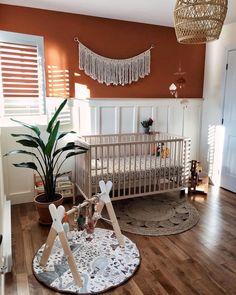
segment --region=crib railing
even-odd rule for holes
[[[81,188],[84,192],[88,196],[99,191],[98,183],[102,179],[105,181],[111,180],[113,184],[111,195],[112,200],[116,200],[130,198],[144,195],[148,195],[185,188],[187,185],[189,169],[190,143],[189,139],[162,133],[155,133],[150,135],[144,134],[127,134],[105,135],[86,136],[83,138],[89,146],[89,152],[79,159],[77,166],[77,180]]]

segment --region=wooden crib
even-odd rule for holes
[[[155,132],[151,134],[142,134],[138,133],[105,135],[96,135],[84,136],[79,139],[79,143],[88,146],[90,150],[85,154],[79,155],[76,159],[76,182],[84,194],[88,196],[99,191],[99,181],[102,180],[106,181],[111,180],[113,183],[113,188],[110,196],[112,200],[118,200],[178,190],[186,188],[189,174],[190,150],[190,139],[186,138],[162,133]]]

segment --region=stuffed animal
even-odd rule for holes
[[[161,151],[161,157],[164,158],[168,158],[170,153],[170,152],[169,148],[164,146],[164,144],[162,144]]]

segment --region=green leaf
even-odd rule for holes
[[[71,152],[66,155],[66,159],[73,156],[81,154],[86,153],[86,151],[74,151],[76,152]]]
[[[11,120],[22,125],[27,128],[32,130],[33,131],[39,136],[40,136],[40,131],[38,127],[36,126],[30,125],[26,123],[19,121],[15,119],[11,118]]]
[[[71,134],[69,133],[74,134],[77,132],[73,131],[69,131],[71,132],[65,132],[61,133],[58,137],[58,140],[62,138],[68,134]]]
[[[38,146],[38,144],[32,140],[28,140],[24,139],[21,140],[15,141],[23,145],[24,146],[28,147],[37,148]]]
[[[16,167],[25,168],[28,168],[38,171],[38,169],[35,163],[31,162],[24,162],[17,164],[12,164]]]
[[[13,150],[9,152],[4,155],[5,156],[12,155],[21,154],[25,154],[30,155],[36,157],[36,153],[35,155],[34,153],[23,150]]]
[[[55,126],[52,131],[52,132],[49,137],[48,142],[46,145],[45,150],[45,154],[48,156],[50,156],[54,145],[56,141],[57,137],[60,124],[60,120],[59,122],[58,120]]]
[[[69,142],[68,144],[67,142],[67,145],[61,148],[60,148],[54,152],[53,157],[54,157],[61,152],[67,151],[69,150],[80,149],[86,152],[89,149],[82,146],[77,145],[73,142]]]
[[[53,128],[53,125],[59,114],[66,104],[67,103],[67,99],[65,99],[58,108],[54,115],[48,124],[47,131],[49,133],[51,133]]]
[[[42,139],[37,137],[32,136],[27,134],[11,134],[11,136],[16,137],[25,137],[37,143],[41,148],[44,153],[45,147],[45,145]]]

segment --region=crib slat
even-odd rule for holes
[[[104,148],[104,146],[102,146],[101,149],[101,178],[103,181],[103,171],[104,167],[103,162]]]
[[[116,197],[115,196],[115,181],[114,176],[115,178],[115,174],[114,171],[115,173],[114,167],[115,169],[115,147],[113,144],[112,149],[112,164],[113,162],[112,169],[112,180],[113,184],[112,191],[112,198]]]
[[[176,147],[177,141],[175,141],[174,143],[174,147],[173,160],[174,158],[173,167],[174,167],[173,170],[173,188],[177,187],[178,183],[177,185],[176,178],[177,180],[176,172],[178,173],[177,169],[175,168],[177,167],[176,162],[177,153],[176,155],[177,150],[176,152],[177,146]]]
[[[98,176],[97,161],[98,157],[97,152],[97,148],[99,147],[96,146],[94,147],[95,151],[95,160],[94,158],[95,164],[95,181],[96,179],[95,186],[95,193],[99,192],[98,191],[98,185],[97,187],[98,180]]]
[[[120,163],[121,159],[120,149],[120,145],[118,145],[118,173],[117,171],[118,179],[118,197],[122,196],[121,195],[121,191],[120,176],[120,167],[121,167]]]
[[[171,159],[172,145],[171,147],[172,143],[173,142],[169,142],[168,145],[169,145],[168,149],[169,147],[169,154],[168,159],[169,157],[168,161],[169,159],[168,171],[169,169],[168,178],[168,189],[170,189],[171,179],[171,170],[172,164]]]
[[[149,192],[151,192],[151,188],[152,172],[152,153],[153,153],[152,149],[153,143],[150,143],[149,146]]]
[[[141,168],[141,162],[142,148],[142,144],[140,144],[140,148],[139,159],[139,194],[141,194],[141,180],[142,168],[141,170],[142,166]]]
[[[147,179],[147,151],[148,147],[145,143],[144,146],[145,147],[144,150],[144,193],[146,193]]]
[[[128,171],[129,180],[128,193],[129,191],[128,195],[131,195],[131,144],[129,144],[129,173]]]
[[[179,163],[180,164],[178,167],[178,184],[179,187],[182,182],[182,176],[184,172],[184,167],[180,168],[183,164],[182,153],[182,142],[180,142],[179,147]],[[179,170],[180,169],[182,169],[182,171]],[[181,171],[181,175],[180,174]]]
[[[123,158],[124,162],[123,169],[124,167],[123,174],[123,196],[125,196],[125,186],[126,180],[125,182],[126,172],[126,158],[125,145],[123,145],[124,149],[123,147],[123,155],[124,153]]]
[[[106,181],[110,180],[109,179],[109,173],[110,161],[109,146],[108,144],[106,149],[107,151],[106,161],[107,165],[107,177]]]
[[[166,158],[164,155],[164,164],[165,162],[164,166],[165,164],[164,171],[164,191],[166,188]],[[167,142],[166,143],[167,145]]]
[[[161,184],[162,174],[164,171],[164,166],[162,158],[161,153],[162,142],[160,142],[160,149],[159,164],[159,175],[158,182],[159,190],[161,191],[162,189]]]
[[[88,181],[87,185],[88,189],[88,198],[90,198],[92,194],[91,179],[91,148],[87,153],[87,173],[86,173],[88,176]]]
[[[154,176],[154,191],[158,190],[157,189],[157,151],[159,143],[158,142],[156,143],[155,141],[155,151],[154,155],[155,157]]]
[[[136,145],[135,144],[133,145],[134,151],[134,169],[133,167],[134,171],[133,184],[134,190],[133,192],[135,195],[136,191],[136,180],[137,176],[136,171],[137,170],[136,167],[137,163],[136,162]]]

